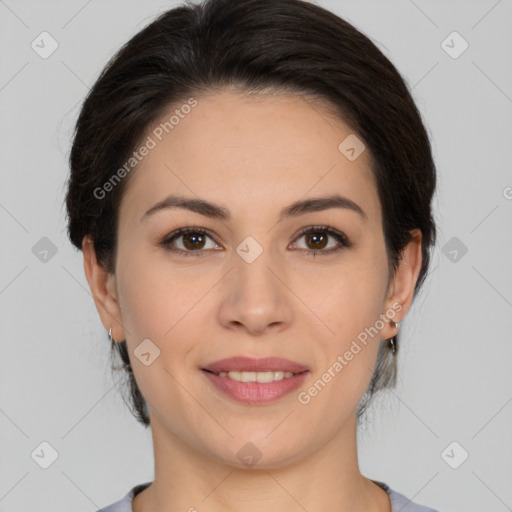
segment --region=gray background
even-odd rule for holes
[[[403,324],[399,386],[381,397],[370,411],[371,426],[360,432],[360,464],[364,475],[385,482],[410,498],[443,511],[512,511],[512,342],[512,0],[432,1],[421,0],[365,1],[328,0],[316,2],[342,16],[372,38],[406,78],[430,132],[439,174],[439,186],[434,205],[440,233],[428,282]],[[72,128],[81,102],[109,57],[129,38],[175,1],[28,1],[0,0],[0,38],[2,61],[0,69],[1,161],[0,216],[2,243],[0,254],[1,370],[0,393],[0,511],[93,511],[122,497],[133,485],[153,479],[152,437],[131,416],[120,396],[119,374],[110,376],[108,339],[97,315],[84,274],[82,255],[67,241],[63,201]],[[455,30],[470,44],[458,58],[450,57],[441,43]],[[60,46],[45,60],[30,45],[46,30]],[[48,442],[59,455],[47,469],[40,467],[41,442]],[[461,50],[461,40],[447,39],[452,53]],[[466,450],[470,457],[456,469],[462,458]],[[42,445],[46,458],[51,452]]]

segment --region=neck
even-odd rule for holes
[[[155,459],[155,479],[149,487],[135,497],[132,504],[133,512],[157,512],[207,510],[211,512],[259,512],[263,509],[267,512],[292,512],[301,508],[310,512],[333,509],[342,512],[390,512],[391,508],[387,493],[360,473],[356,445],[356,422],[354,416],[345,429],[327,443],[298,459],[288,463],[281,462],[273,467],[238,468],[194,450],[164,429],[162,425],[152,419],[152,428]]]

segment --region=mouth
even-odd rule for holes
[[[216,361],[201,369],[215,390],[235,401],[250,405],[263,404],[275,401],[287,395],[299,387],[304,381],[310,369],[304,365],[286,359],[273,357],[258,359],[243,357],[235,357]]]

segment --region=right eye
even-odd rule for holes
[[[199,256],[203,254],[202,251],[212,248],[205,247],[206,239],[209,238],[213,241],[213,239],[204,228],[187,227],[186,228],[182,228],[166,236],[160,243],[166,251],[181,254],[185,256]],[[182,237],[181,247],[175,248],[175,241],[180,239]]]

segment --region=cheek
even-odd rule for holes
[[[204,335],[206,311],[209,303],[208,293],[218,278],[214,276],[210,279],[206,276],[194,277],[198,271],[191,269],[179,269],[166,264],[164,260],[141,250],[137,253],[134,249],[118,266],[119,283],[118,284],[123,324],[126,328],[126,337],[135,376],[144,395],[149,398],[154,396],[166,402],[165,395],[171,393],[174,401],[179,401],[179,393],[174,394],[176,390],[176,382],[170,377],[181,375],[185,372],[193,375],[197,370],[194,364],[197,359],[192,352],[198,351],[197,341]],[[136,359],[137,349],[145,339],[151,340],[152,344],[141,345],[157,355],[151,365],[146,366]]]
[[[151,256],[143,251],[138,252],[132,251],[128,257],[118,263],[118,287],[123,324],[136,381],[142,393],[153,411],[161,411],[170,404],[182,411],[194,408],[187,395],[177,383],[183,381],[183,372],[192,372],[192,367],[185,368],[185,363],[192,359],[188,355],[195,349],[194,340],[199,339],[193,329],[200,330],[202,323],[198,321],[199,315],[204,314],[200,300],[212,286],[199,279],[191,281],[171,268],[165,269],[151,263]],[[143,363],[144,359],[138,360],[139,346],[144,347],[144,352],[149,352],[149,364]],[[146,339],[150,339],[153,344],[139,345]]]
[[[166,264],[164,259],[148,251],[138,250],[129,251],[129,256],[119,261],[118,270],[119,279],[118,284],[122,317],[125,325],[134,342],[138,339],[153,338],[157,344],[164,343],[170,339],[181,323],[189,323],[191,318],[197,313],[196,307],[212,286],[208,278],[194,278],[195,271],[191,269],[181,269]]]
[[[322,277],[323,287],[317,287],[315,292],[312,286],[309,290],[310,298],[314,298],[312,308],[331,330],[324,329],[325,334],[317,338],[318,344],[318,364],[315,377],[320,378],[319,389],[325,384],[331,391],[323,394],[325,398],[336,396],[343,397],[342,403],[355,406],[366,389],[373,372],[380,343],[380,331],[383,325],[380,315],[384,313],[383,307],[387,281],[387,263],[384,252],[373,246],[352,259],[334,275]],[[337,414],[334,408],[331,414]]]
[[[332,293],[331,300],[324,303],[324,314],[335,334],[328,332],[324,336],[316,338],[317,344],[316,356],[317,366],[308,387],[303,388],[300,404],[308,403],[309,416],[322,417],[322,423],[327,430],[333,426],[344,422],[357,406],[368,386],[374,371],[380,342],[380,331],[378,322],[382,304],[379,299],[381,290],[375,288],[375,282],[365,278],[357,279],[353,276],[339,282],[345,286],[342,292],[338,291]]]
[[[378,259],[355,257],[347,265],[334,273],[324,276],[321,280],[323,286],[310,287],[306,295],[311,298],[312,308],[325,322],[335,334],[335,337],[341,345],[356,337],[367,328],[374,326],[383,310],[387,279],[387,272],[386,261],[380,263]],[[317,280],[317,285],[321,284]]]

